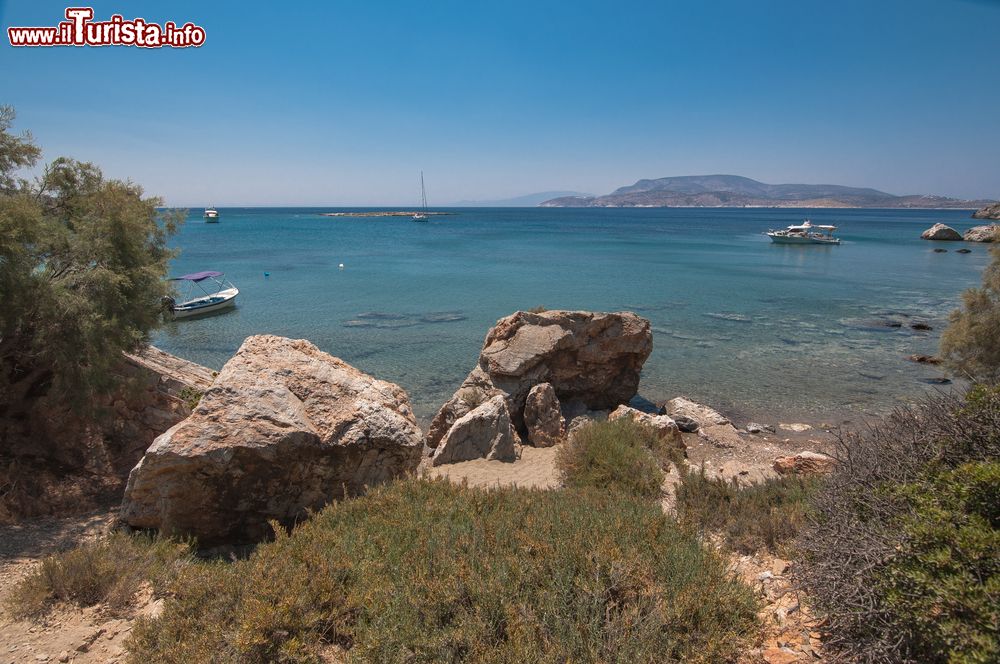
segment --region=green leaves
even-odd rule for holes
[[[14,114],[5,107],[0,109],[0,296],[5,304],[0,310],[0,413],[17,414],[42,397],[82,406],[114,385],[122,351],[134,351],[160,322],[160,299],[170,291],[164,279],[172,253],[165,243],[180,221],[181,214],[158,212],[159,199],[144,197],[141,187],[129,182],[106,180],[95,165],[61,157],[50,163],[35,185],[13,183],[13,168],[33,164],[39,153],[28,137],[16,138],[7,133]]]

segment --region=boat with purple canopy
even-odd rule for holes
[[[240,291],[232,283],[224,279],[224,273],[215,271],[202,271],[171,279],[171,281],[184,282],[189,286],[184,302],[176,303],[172,298],[168,299],[167,304],[175,319],[186,318],[206,314],[218,312],[233,306]],[[213,292],[205,288],[205,282],[210,282],[218,288]],[[194,288],[199,288],[203,293],[198,296]]]

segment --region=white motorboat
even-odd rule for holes
[[[428,221],[427,208],[426,191],[425,191],[423,171],[421,171],[420,181],[421,179],[421,211],[416,213],[412,217],[412,221],[424,222]]]
[[[812,244],[839,245],[842,241],[832,234],[838,227],[831,225],[814,225],[807,219],[802,224],[789,226],[783,230],[770,230],[765,233],[774,243],[783,244]]]
[[[208,207],[204,212],[204,217],[207,223],[218,223],[219,219],[219,215],[218,210],[213,207]]]
[[[167,303],[172,314],[175,319],[187,318],[200,315],[214,313],[233,307],[240,291],[232,283],[224,279],[224,273],[213,271],[205,271],[185,275],[170,280],[188,283],[188,298],[178,303],[171,298]],[[203,282],[210,281],[218,287],[215,291],[207,290]],[[202,294],[198,295],[194,292],[195,286],[202,290]]]

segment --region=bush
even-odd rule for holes
[[[844,436],[839,442],[839,464],[813,502],[815,518],[797,544],[806,554],[801,574],[817,608],[826,618],[829,632],[823,645],[855,661],[986,662],[999,657],[997,612],[1000,586],[996,512],[998,497],[996,461],[1000,456],[1000,388],[979,386],[962,398],[948,394],[927,399],[922,405],[897,412],[868,431]]]
[[[911,510],[900,519],[903,546],[885,567],[878,581],[878,593],[884,597],[887,612],[910,620],[907,647],[923,661],[995,662],[1000,660],[1000,498],[1000,461],[967,463],[952,471],[930,473],[922,480],[895,487],[893,497]]]
[[[88,543],[44,559],[41,565],[20,582],[6,599],[6,610],[15,618],[36,617],[43,614],[55,603],[63,602],[82,607],[102,604],[113,613],[120,613],[130,606],[134,597],[144,582],[149,582],[156,588],[161,586],[167,577],[174,572],[175,563],[189,558],[189,546],[162,539],[116,533],[104,539]]]
[[[805,524],[809,497],[816,489],[820,480],[811,478],[784,477],[742,487],[735,478],[730,482],[724,480],[708,478],[703,468],[699,471],[690,470],[683,473],[681,482],[676,491],[676,508],[679,521],[682,525],[701,531],[721,534],[727,548],[745,554],[766,550],[772,553],[781,553],[786,544],[794,538]]]
[[[201,564],[189,567],[175,579],[160,619],[139,622],[128,646],[134,662],[230,662],[315,661],[322,656],[357,662],[595,662],[726,661],[755,630],[755,605],[748,589],[727,575],[722,559],[679,530],[655,505],[623,495],[571,490],[473,489],[441,481],[409,480],[376,489],[365,496],[331,505],[291,533],[259,547],[249,559],[231,564]]]
[[[971,288],[963,294],[963,308],[953,312],[950,317],[950,323],[941,336],[941,354],[949,368],[961,374],[975,379],[997,381],[1000,377],[1000,246],[994,246],[991,250],[993,261],[984,271],[982,288]]]
[[[564,486],[572,488],[590,488],[606,491],[617,491],[658,501],[661,497],[664,472],[671,460],[672,448],[659,439],[655,431],[626,418],[612,421],[592,423],[576,431],[559,450],[556,461]]]

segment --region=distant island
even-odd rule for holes
[[[575,191],[546,191],[508,198],[488,200],[460,200],[453,204],[456,207],[531,207],[552,199],[570,197],[592,197],[591,195]]]
[[[985,200],[972,201],[932,195],[910,195],[898,196],[873,189],[821,184],[767,184],[746,177],[730,175],[707,175],[643,179],[630,186],[622,187],[607,195],[599,196],[566,196],[554,198],[540,203],[540,207],[799,207],[836,208],[840,207],[861,208],[937,208],[976,209],[992,203]]]

